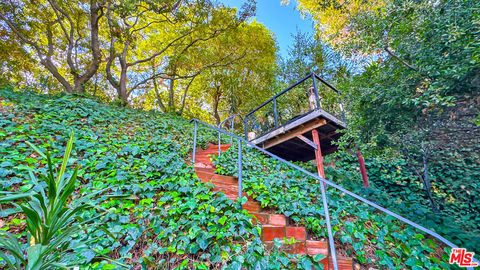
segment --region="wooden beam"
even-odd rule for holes
[[[302,126],[293,129],[289,132],[281,135],[279,135],[273,139],[263,143],[263,149],[267,149],[281,143],[289,140],[310,131],[319,127],[327,124],[327,123],[326,119],[315,119],[315,120],[308,123],[306,123]]]
[[[317,166],[317,171],[320,177],[325,178],[324,166],[323,162],[324,163],[323,157],[321,149],[320,140],[318,133],[319,132],[315,129],[313,130],[312,131],[312,137],[314,141],[314,142],[317,146],[317,148],[315,151],[315,155]]]
[[[314,149],[316,150],[317,148],[316,144],[304,136],[303,135],[299,135],[296,137],[303,141]]]

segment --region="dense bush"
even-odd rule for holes
[[[121,267],[149,267],[185,269],[194,268],[199,269],[216,268],[237,269],[242,266],[249,268],[308,268],[315,263],[312,258],[287,255],[275,250],[266,252],[259,238],[259,228],[251,223],[251,216],[240,207],[240,202],[233,202],[221,193],[217,193],[196,178],[192,167],[186,164],[192,145],[192,125],[180,117],[111,106],[99,103],[94,100],[72,96],[45,96],[26,92],[20,93],[5,89],[0,92],[0,185],[2,190],[12,192],[24,192],[30,190],[33,184],[28,176],[29,172],[38,175],[47,173],[46,161],[38,156],[25,142],[30,141],[41,149],[51,150],[53,164],[58,164],[62,156],[68,135],[73,130],[75,134],[75,146],[68,164],[78,166],[77,184],[71,201],[100,190],[106,190],[110,196],[92,199],[91,203],[107,211],[99,221],[106,227],[107,231],[86,228],[84,232],[88,237],[88,248],[82,252],[86,268],[109,269]],[[0,220],[1,230],[15,234],[23,246],[28,246],[25,216],[18,213],[18,208],[2,205]],[[216,135],[200,128],[198,136],[200,146],[216,139]],[[80,213],[81,218],[87,219],[96,216],[95,210],[87,209]]]
[[[477,253],[480,252],[480,202],[477,198],[479,193],[480,166],[473,160],[457,157],[451,153],[451,157],[444,153],[448,160],[433,162],[430,170],[432,182],[432,196],[439,210],[437,213],[432,210],[430,202],[424,190],[422,182],[405,160],[400,158],[392,159],[368,158],[366,162],[371,188],[364,189],[359,178],[358,165],[355,157],[341,153],[335,158],[335,168],[327,168],[327,175],[336,182],[362,195],[439,233],[460,246],[464,247]]]

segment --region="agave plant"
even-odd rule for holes
[[[74,135],[72,131],[65,151],[60,169],[56,170],[49,153],[45,154],[33,145],[28,143],[41,157],[47,159],[47,173],[41,177],[43,184],[30,172],[33,187],[28,193],[0,193],[0,203],[10,203],[17,207],[26,217],[28,244],[21,244],[15,236],[7,232],[0,231],[0,257],[9,268],[16,269],[51,269],[66,268],[84,262],[81,256],[77,256],[80,251],[86,248],[85,242],[72,240],[87,225],[91,228],[98,216],[87,220],[82,219],[80,213],[93,207],[90,203],[92,197],[98,195],[101,191],[76,199],[74,205],[69,201],[75,189],[78,169],[76,167],[68,178],[66,174],[67,164],[73,147]]]

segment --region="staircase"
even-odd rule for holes
[[[321,254],[326,257],[322,260],[325,269],[333,269],[329,252],[328,241],[311,240],[308,235],[305,227],[300,226],[296,226],[285,216],[281,214],[277,214],[262,208],[260,204],[249,197],[247,201],[242,208],[246,210],[253,216],[253,223],[261,224],[262,228],[261,238],[267,248],[273,246],[273,240],[276,238],[282,241],[286,238],[289,239],[295,239],[295,241],[288,241],[288,244],[284,244],[281,248],[287,252],[293,254],[299,254],[314,255]],[[223,193],[232,200],[238,199],[238,182],[236,177],[215,174],[215,169],[210,156],[218,154],[218,145],[209,145],[205,150],[197,148],[194,167],[196,174],[202,182],[210,182],[215,186],[214,190]],[[353,259],[337,256],[338,270],[352,270]],[[221,145],[220,150],[224,153],[231,145]],[[243,196],[248,196],[244,193]]]

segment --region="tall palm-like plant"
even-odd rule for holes
[[[0,203],[10,203],[18,207],[26,217],[28,245],[20,244],[16,237],[10,233],[0,231],[0,257],[9,268],[16,269],[54,269],[63,268],[82,263],[82,259],[74,254],[72,248],[72,239],[87,223],[90,227],[99,216],[84,221],[79,214],[83,211],[93,207],[90,203],[91,199],[101,191],[79,198],[75,198],[75,205],[70,204],[69,200],[74,192],[78,169],[76,167],[68,178],[66,172],[68,161],[73,148],[74,136],[72,131],[65,151],[60,169],[56,170],[51,159],[49,152],[44,153],[33,145],[28,143],[39,155],[47,160],[47,173],[41,177],[45,184],[41,184],[31,171],[30,176],[34,187],[28,193],[0,193]],[[74,250],[78,254],[79,250]]]

